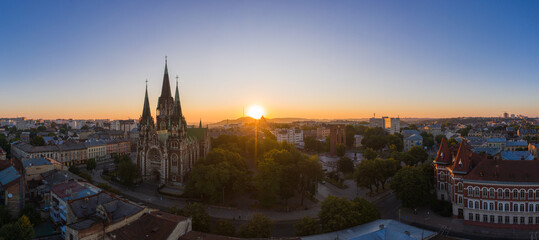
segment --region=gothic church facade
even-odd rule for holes
[[[139,138],[137,146],[137,163],[143,182],[151,179],[158,180],[161,185],[168,184],[180,184],[186,181],[187,176],[196,161],[206,155],[210,149],[210,139],[207,128],[202,128],[201,124],[197,127],[189,128],[183,115],[179,95],[178,83],[176,82],[175,95],[173,99],[171,93],[167,62],[165,59],[165,69],[161,94],[158,100],[155,123],[151,114],[147,88],[146,88],[143,111],[139,123]]]

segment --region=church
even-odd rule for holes
[[[139,124],[139,138],[137,146],[137,164],[143,181],[156,180],[162,185],[169,184],[176,185],[180,185],[184,182],[191,169],[197,160],[206,156],[210,149],[210,139],[207,128],[203,128],[201,122],[198,127],[188,127],[182,111],[179,94],[178,81],[176,81],[175,97],[172,98],[168,71],[167,60],[165,60],[165,67],[161,95],[158,99],[155,122],[151,114],[147,86],[146,89],[143,109]]]

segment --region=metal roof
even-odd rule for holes
[[[21,177],[17,170],[12,166],[9,167],[1,171],[0,172],[0,184],[2,185],[6,185],[17,179]]]
[[[24,168],[31,166],[39,166],[48,165],[52,165],[52,163],[48,161],[44,158],[32,158],[30,159],[23,159],[22,162]]]

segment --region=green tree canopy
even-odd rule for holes
[[[354,164],[353,162],[350,158],[346,157],[341,157],[337,162],[337,170],[343,173],[350,173],[354,171]]]
[[[271,231],[273,224],[272,220],[261,214],[254,214],[252,219],[246,224],[240,227],[240,236],[246,238],[267,238],[271,237]]]
[[[231,221],[223,219],[219,219],[216,224],[214,232],[219,235],[230,236],[232,237],[235,236],[235,227],[233,223]]]
[[[118,166],[118,176],[123,184],[126,186],[130,187],[132,186],[139,175],[139,170],[136,164],[134,164],[131,160],[127,160],[125,161],[121,161]]]
[[[321,225],[319,221],[315,219],[308,217],[304,217],[294,225],[295,233],[296,231],[296,236],[304,236],[313,235],[321,233]]]
[[[210,216],[206,211],[204,205],[200,203],[191,203],[184,206],[183,208],[179,209],[176,207],[172,207],[167,209],[168,212],[174,214],[188,217],[192,217],[193,230],[198,231],[205,232],[209,232],[210,228]]]
[[[45,145],[45,141],[43,137],[41,136],[37,136],[33,137],[30,141],[30,144],[34,146],[43,146]]]
[[[366,148],[363,154],[364,157],[369,160],[372,160],[376,159],[377,155],[378,155],[376,151],[375,151],[371,148]]]
[[[407,165],[411,166],[424,162],[428,159],[428,155],[424,148],[420,146],[415,146],[411,148],[406,154],[405,160],[404,160]]]
[[[401,200],[403,204],[403,206],[412,208],[415,207],[422,206],[428,203],[430,195],[429,181],[420,169],[416,167],[411,166],[407,166],[400,169],[395,175],[392,179],[391,184],[391,188],[395,191],[397,198]]]
[[[328,196],[321,204],[321,209],[318,215],[324,232],[330,232],[340,230],[372,221],[380,218],[380,214],[377,208],[372,204],[365,200],[357,199],[353,201],[348,200],[345,198],[340,198],[333,196]]]
[[[88,159],[86,163],[87,170],[90,170],[88,171],[95,169],[96,169],[97,165],[97,163],[95,159],[96,158],[90,158],[92,159]]]
[[[34,231],[33,226],[28,217],[22,215],[16,222],[7,224],[1,226],[0,231],[0,236],[6,240],[30,240],[34,238]]]

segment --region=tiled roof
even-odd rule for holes
[[[490,143],[505,143],[506,141],[506,139],[504,138],[487,138],[487,142]]]
[[[473,170],[463,177],[464,179],[477,180],[491,181],[514,182],[534,182],[539,183],[539,162],[538,160],[522,161],[499,160],[485,159],[478,164]]]
[[[24,168],[31,166],[39,166],[48,165],[52,165],[52,163],[48,161],[44,158],[33,158],[31,159],[23,159],[22,162]]]
[[[447,140],[444,136],[440,144],[440,147],[436,157],[435,160],[436,163],[449,164],[451,164],[452,160],[452,155],[447,143]]]
[[[107,212],[108,217],[112,222],[116,222],[121,220],[125,217],[128,217],[133,215],[143,210],[143,208],[123,200],[116,199],[107,203],[102,204],[105,209]]]
[[[478,154],[471,151],[467,145],[465,141],[462,141],[459,146],[459,149],[454,161],[453,164],[452,168],[453,172],[457,172],[466,173],[470,171],[477,164],[484,159],[484,157]]]
[[[511,147],[509,146],[514,147],[527,147],[528,144],[527,143],[525,140],[520,140],[522,141],[510,141],[506,142],[506,146]]]
[[[88,188],[82,184],[76,181],[69,181],[67,182],[58,184],[51,187],[51,192],[52,192],[58,196],[59,198],[69,200],[77,199],[95,194],[98,193]],[[66,191],[70,189],[71,194],[70,194]]]
[[[147,213],[143,215],[137,220],[123,227],[109,233],[108,234],[111,238],[119,240],[123,240],[140,239],[141,237],[145,239],[167,239],[171,235],[173,231],[180,222],[186,220],[188,218],[159,211],[154,211],[149,214]],[[221,238],[224,239],[230,239],[228,238]],[[209,239],[208,237],[203,239]]]
[[[505,160],[533,160],[534,158],[534,157],[530,152],[526,151],[503,151],[502,154],[502,159]]]
[[[104,192],[99,193],[85,198],[69,201],[68,205],[77,219],[79,219],[93,215],[96,213],[96,206],[109,202],[115,199],[108,193]]]

